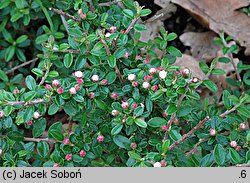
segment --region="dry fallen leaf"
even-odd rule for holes
[[[180,39],[186,47],[187,46],[191,47],[191,50],[192,56],[199,60],[208,61],[212,60],[215,56],[216,58],[217,51],[221,49],[221,47],[213,43],[214,38],[217,37],[217,34],[211,31],[207,31],[209,32],[204,32],[200,33],[196,32],[187,32],[181,35],[180,38]]]
[[[179,5],[190,12],[194,18],[205,26],[218,33],[221,31],[223,31],[234,38],[242,46],[246,47],[245,55],[250,55],[250,19],[247,15],[237,10],[241,8],[247,6],[250,4],[249,0],[170,0],[174,3]]]
[[[159,6],[163,8],[167,7],[170,3],[171,0],[155,0],[154,3]]]

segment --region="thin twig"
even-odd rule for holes
[[[245,164],[238,164],[234,167],[250,167],[250,166],[249,162],[247,165],[247,163]]]
[[[74,50],[70,49],[68,50],[52,50],[55,52],[68,53],[80,53],[80,50]]]
[[[183,137],[174,143],[169,147],[169,151],[173,149],[181,143],[183,142],[194,133],[202,126],[203,126],[203,124],[210,119],[209,116],[206,116],[203,120],[199,122],[196,126],[187,133],[183,135]]]
[[[168,135],[171,129],[172,122],[174,121],[176,114],[177,113],[173,113],[170,118],[167,124],[166,130],[163,140],[166,140],[168,137]],[[178,101],[176,105],[177,109],[179,107],[183,99],[185,98],[186,94],[189,84],[189,83],[188,81],[186,88],[186,92],[182,94]]]
[[[65,17],[67,17],[76,21],[81,22],[83,21],[79,18],[75,16],[73,16],[65,12],[64,12],[61,10],[53,8],[49,8],[49,10],[57,14],[61,15]]]
[[[58,142],[62,143],[62,141],[47,139],[49,138],[34,138],[24,137],[24,141],[29,142],[36,142],[45,141],[49,143],[54,143]],[[4,135],[0,135],[0,138],[5,138],[8,136]]]
[[[24,63],[17,66],[8,71],[4,72],[7,74],[9,74],[18,69],[29,64],[38,60],[38,58],[36,58],[29,61],[25,62]]]
[[[131,23],[127,29],[126,28],[125,34],[128,34],[138,20],[140,18],[135,18],[137,19],[133,19]]]
[[[115,65],[115,69],[119,79],[122,85],[126,84],[125,83],[122,77],[122,75],[118,67],[116,66],[118,65]],[[112,55],[111,54],[111,52],[106,42],[103,40],[103,43],[106,50],[108,56]]]
[[[122,0],[117,0],[109,2],[101,3],[98,5],[99,7],[108,6],[115,4],[119,4],[117,3],[122,2]]]
[[[189,156],[194,153],[194,152],[199,145],[204,142],[209,140],[211,138],[205,138],[201,140],[196,144],[194,146],[190,151],[186,153],[186,156]]]
[[[91,0],[89,0],[89,5],[92,13],[93,12],[95,11],[95,6],[94,8],[93,1]]]
[[[31,101],[27,102],[23,101],[8,101],[2,105],[33,105],[41,103],[49,103],[43,99],[38,99]]]

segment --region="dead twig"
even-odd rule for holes
[[[34,62],[38,60],[38,58],[36,58],[29,61],[25,62],[24,63],[17,66],[8,71],[4,72],[7,74],[9,74],[18,69],[30,64],[30,63]]]

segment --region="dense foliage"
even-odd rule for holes
[[[238,64],[237,72],[240,78],[227,80],[232,84],[223,93],[222,99],[214,97],[213,101],[201,100],[197,88],[205,86],[214,93],[218,92],[218,87],[209,79],[209,75],[220,75],[226,73],[221,69],[215,69],[216,62],[222,62],[232,64],[232,54],[238,50],[238,45],[229,46],[227,42],[232,39],[221,34],[215,43],[224,45],[223,52],[225,57],[215,58],[209,66],[201,62],[200,67],[207,77],[202,79],[195,78],[189,68],[182,69],[173,65],[177,57],[181,57],[182,53],[170,43],[178,36],[174,33],[169,33],[162,27],[160,31],[160,36],[148,42],[140,42],[140,37],[147,28],[142,22],[140,17],[146,17],[152,12],[148,9],[143,9],[138,3],[131,0],[124,0],[118,3],[104,3],[97,0],[73,0],[55,1],[1,0],[0,7],[0,57],[1,61],[0,66],[0,131],[0,166],[9,166],[144,166],[230,166],[249,163],[250,159],[249,142],[250,138],[248,123],[250,116],[249,75],[250,77],[249,65]],[[13,67],[21,65],[33,58],[31,65],[31,71],[27,65],[11,71]],[[163,52],[162,58],[157,54],[156,49]]]

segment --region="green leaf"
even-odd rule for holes
[[[111,131],[111,135],[116,135],[120,133],[123,127],[124,126],[119,124],[115,126]]]
[[[113,68],[116,66],[116,59],[114,55],[109,55],[111,56],[108,56],[107,60],[110,67]]]
[[[54,115],[59,109],[59,106],[55,105],[57,104],[53,104],[49,106],[48,114],[50,115]]]
[[[227,90],[224,90],[223,92],[222,99],[223,103],[227,109],[230,109],[232,106],[232,100],[229,98],[230,94]]]
[[[232,61],[227,57],[220,57],[218,60],[218,62],[226,63],[230,63]]]
[[[11,46],[7,48],[5,54],[5,59],[7,62],[10,61],[13,57],[15,53],[15,47],[13,46]]]
[[[221,144],[216,144],[216,145],[213,152],[214,158],[216,163],[221,166],[225,163],[227,152],[223,147]]]
[[[176,48],[172,46],[168,46],[166,49],[170,54],[175,56],[178,57],[182,57],[182,53]]]
[[[238,153],[237,152],[237,151],[231,148],[229,150],[229,154],[231,158],[231,162],[235,164],[239,164],[242,160],[242,159]]]
[[[8,138],[17,142],[23,141],[24,139],[24,137],[22,133],[17,131],[10,131],[12,132],[8,132],[7,135]]]
[[[39,45],[42,43],[47,41],[49,37],[47,34],[41,34],[43,35],[39,35],[35,40],[35,43]]]
[[[153,12],[149,9],[144,9],[141,11],[141,15],[139,16],[144,17],[152,13]]]
[[[177,38],[177,34],[173,33],[171,33],[167,35],[166,39],[167,41],[171,41]]]
[[[25,112],[23,116],[23,119],[24,123],[25,123],[32,119],[32,118],[34,114],[34,106],[29,106],[31,107],[26,108]]]
[[[135,123],[139,126],[143,128],[147,128],[147,123],[143,120],[139,118],[137,118],[136,120],[135,118]]]
[[[215,93],[219,92],[218,91],[218,89],[217,85],[210,80],[203,80],[203,84],[210,90]]]
[[[208,154],[202,158],[199,165],[202,167],[211,167],[214,161],[214,157],[212,153],[211,153],[209,154]]]
[[[166,112],[169,116],[170,115],[176,112],[177,110],[177,109],[176,105],[172,104],[168,105],[168,106],[166,110]]]
[[[36,92],[34,91],[31,91],[24,93],[23,98],[24,96],[24,101],[26,102],[31,100],[36,96]]]
[[[15,22],[23,16],[23,14],[19,12],[15,12],[11,17],[10,21],[13,22]]]
[[[110,84],[111,84],[116,80],[117,76],[115,72],[109,72],[105,78],[107,79],[109,85]]]
[[[176,130],[170,130],[169,135],[172,140],[177,141],[182,138],[181,134]]]
[[[33,68],[32,71],[32,72],[38,76],[42,77],[44,75],[43,71],[37,68]]]
[[[52,125],[50,127],[48,131],[48,138],[50,139],[54,139],[62,141],[64,138],[63,134],[62,133],[62,124],[59,122],[57,122]]]
[[[96,100],[96,103],[99,108],[103,110],[107,109],[107,106],[105,102],[101,100]]]
[[[238,107],[237,110],[240,114],[248,118],[250,118],[250,113],[248,109],[245,108],[247,107],[245,107],[241,105],[241,106]]]
[[[7,116],[9,116],[11,114],[13,107],[14,106],[9,105],[5,107],[3,111],[4,111],[4,115]]]
[[[124,15],[129,18],[132,19],[134,18],[134,14],[133,11],[132,11],[128,9],[124,9],[123,12]]]
[[[147,30],[147,27],[143,24],[135,24],[134,27],[135,30],[138,31],[143,31]]]
[[[27,41],[28,36],[27,35],[23,35],[19,37],[18,37],[16,41],[17,44],[19,44],[25,41],[26,39]]]
[[[48,74],[48,76],[53,77],[58,77],[59,75],[60,74],[56,71],[50,71]]]
[[[141,159],[140,155],[139,155],[136,153],[132,151],[129,151],[128,153],[129,157],[134,159],[138,161],[142,160]]]
[[[64,61],[64,65],[67,69],[68,68],[72,65],[73,61],[73,55],[70,53],[69,53],[65,55],[64,58],[63,63]]]
[[[169,148],[170,144],[170,140],[169,139],[164,141],[163,140],[162,149],[162,153],[165,154],[166,154]]]
[[[39,155],[44,158],[49,154],[49,147],[48,143],[44,141],[40,141],[39,143],[38,141],[37,147],[38,148],[36,148]]]
[[[127,50],[125,49],[127,48],[121,47],[117,49],[116,50],[114,53],[115,58],[118,59],[124,57]]]
[[[75,155],[72,156],[72,158],[74,162],[78,162],[78,163],[82,161],[83,159],[84,158],[80,156],[75,154]]]
[[[26,85],[30,90],[34,90],[36,86],[36,82],[34,78],[30,75],[27,76],[25,82],[26,80]]]
[[[130,149],[130,146],[131,142],[128,138],[121,135],[118,135],[114,137],[113,140],[117,146],[122,147],[120,148]]]
[[[140,107],[137,107],[134,111],[134,113],[136,116],[137,117],[142,115],[144,111],[144,107],[138,106]]]
[[[37,137],[41,136],[44,132],[46,128],[46,120],[43,118],[38,119],[37,121],[33,122],[33,129],[32,131],[33,137]]]
[[[167,122],[165,119],[158,117],[153,117],[155,118],[151,118],[148,122],[148,125],[152,127],[160,127],[168,123]]]
[[[26,1],[22,0],[17,0],[13,1],[15,2],[17,8],[19,9],[23,9],[25,7]]]
[[[227,73],[222,69],[215,69],[213,70],[212,70],[211,74],[218,75],[223,75]]]
[[[6,75],[4,71],[0,70],[0,79],[4,81],[4,82],[8,82],[9,80],[7,75]]]

